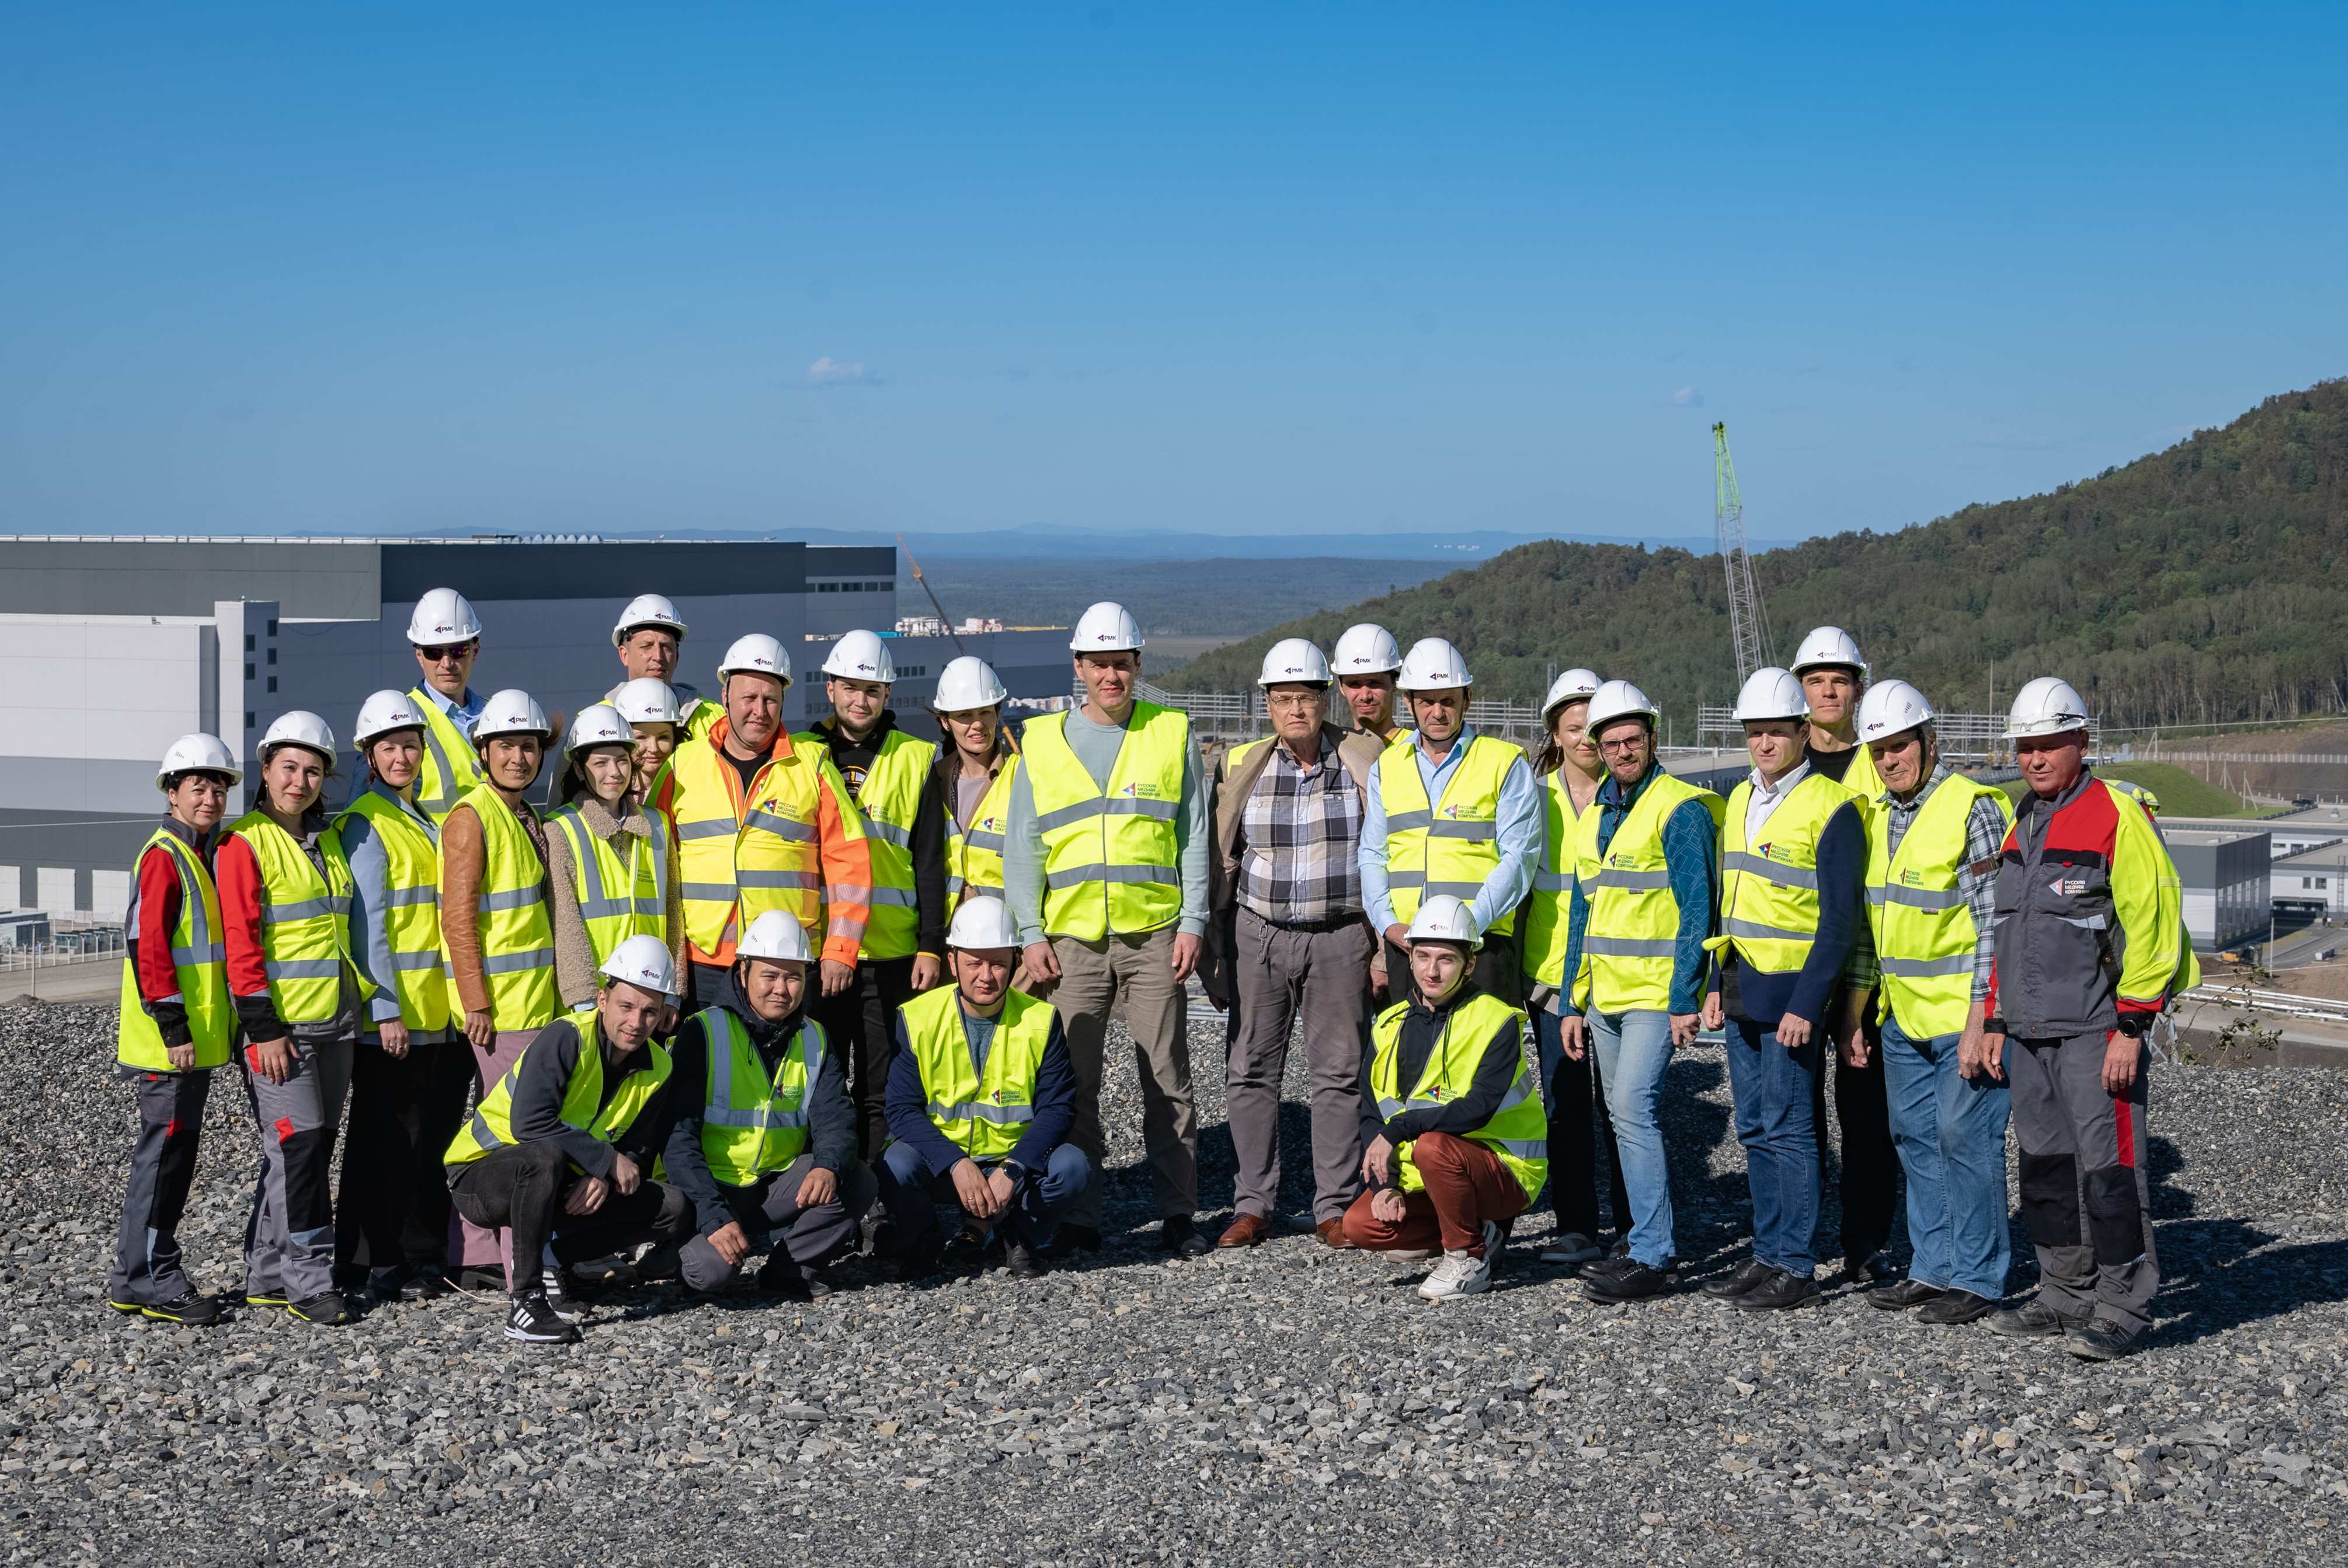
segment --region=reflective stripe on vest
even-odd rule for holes
[[[912,831],[923,787],[937,757],[937,746],[892,729],[884,738],[855,796],[870,845],[872,882],[869,917],[859,953],[862,959],[891,959],[914,955],[918,946],[918,918],[911,853]],[[794,743],[829,756],[824,735],[811,732],[794,737]]]
[[[1035,1087],[1055,1017],[1051,1005],[1017,990],[1008,990],[982,1071],[973,1062],[957,989],[948,984],[923,993],[900,1009],[909,1044],[921,1075],[930,1119],[942,1135],[974,1160],[996,1160],[1012,1153],[1033,1117]]]
[[[160,827],[143,847],[132,872],[133,899],[126,917],[125,932],[141,944],[169,940],[180,999],[184,1005],[196,1070],[225,1065],[237,1025],[226,976],[225,948],[217,891],[206,863],[168,827]],[[118,1007],[118,1060],[126,1066],[156,1072],[173,1071],[160,1029],[143,1003],[131,953],[126,948]],[[181,905],[175,927],[168,933],[149,927],[137,896],[138,866],[157,847],[170,855],[179,883]]]
[[[666,941],[665,910],[668,830],[664,817],[654,807],[643,807],[651,830],[650,836],[631,835],[627,860],[623,861],[611,840],[598,836],[585,822],[579,804],[573,804],[552,815],[548,825],[561,832],[572,855],[573,889],[597,968],[628,937],[643,934]]]
[[[700,1145],[712,1174],[725,1185],[747,1186],[764,1174],[787,1169],[809,1144],[809,1107],[826,1060],[826,1035],[817,1021],[804,1016],[771,1081],[742,1020],[727,1008],[716,1007],[698,1014],[707,1048],[708,1066]]]
[[[823,748],[784,743],[757,773],[747,794],[719,741],[709,737],[682,744],[670,760],[672,784],[669,804],[679,844],[678,875],[688,938],[705,956],[723,957],[740,930],[769,909],[785,909],[799,920],[813,944],[820,941],[823,888],[820,872],[819,791],[827,778],[846,807],[849,794]],[[845,808],[839,815],[844,841],[864,837],[860,814]]]
[[[1733,945],[1739,959],[1763,974],[1798,972],[1815,942],[1820,906],[1816,871],[1818,839],[1834,811],[1858,798],[1843,784],[1813,772],[1797,783],[1772,812],[1763,826],[1768,842],[1752,846],[1745,842],[1745,825],[1753,786],[1749,778],[1737,785],[1727,803],[1721,840],[1723,882],[1721,935],[1712,940],[1715,950]]]
[[[1409,924],[1425,898],[1447,894],[1472,902],[1500,862],[1497,824],[1501,785],[1509,767],[1523,759],[1519,749],[1493,736],[1473,736],[1446,781],[1440,803],[1429,803],[1421,777],[1416,740],[1399,742],[1385,750],[1378,761],[1379,795],[1385,815],[1389,897],[1396,920]],[[1505,935],[1514,931],[1516,912],[1511,908],[1492,923],[1489,934]]]
[[[574,1026],[579,1031],[578,1055],[559,1109],[560,1121],[608,1144],[621,1137],[652,1102],[670,1075],[673,1061],[663,1047],[648,1041],[643,1049],[644,1063],[628,1071],[604,1102],[602,1053],[593,1016],[582,1014]],[[444,1164],[465,1165],[513,1141],[511,1126],[512,1097],[529,1051],[541,1048],[535,1040],[488,1094],[446,1150]]]
[[[1546,1176],[1546,1112],[1536,1092],[1537,1080],[1528,1068],[1521,1045],[1525,1014],[1488,993],[1478,992],[1453,1008],[1417,1081],[1406,1091],[1398,1081],[1398,1039],[1411,1004],[1400,1002],[1383,1012],[1375,1022],[1371,1086],[1382,1117],[1450,1104],[1471,1091],[1488,1045],[1505,1029],[1516,1052],[1515,1072],[1503,1101],[1482,1127],[1464,1136],[1495,1153],[1532,1201]],[[1413,1143],[1406,1143],[1396,1150],[1400,1184],[1406,1192],[1424,1190],[1412,1156]]]
[[[438,890],[442,868],[436,835],[399,805],[371,788],[359,793],[335,823],[338,834],[353,817],[366,822],[382,846],[386,863],[383,922],[394,973],[392,980],[403,1023],[410,1030],[438,1030],[448,1027],[452,1000],[444,962],[438,913]],[[358,976],[362,1000],[372,1000],[379,988],[362,973]]]
[[[468,792],[483,782],[485,776],[474,746],[432,694],[421,686],[410,692],[411,700],[427,719],[424,738],[426,749],[414,786],[417,804],[438,826]]]
[[[1884,810],[1869,816],[1867,890],[1869,924],[1883,978],[1879,1006],[1912,1038],[1924,1039],[1960,1033],[1971,1011],[1977,928],[1971,910],[1956,885],[1966,865],[1969,820],[1977,799],[1993,799],[2009,823],[2013,813],[2003,791],[1953,773],[1934,788],[1903,834],[1896,855],[1890,854]]]
[[[256,807],[231,826],[230,834],[243,840],[252,850],[261,876],[261,943],[272,1001],[281,1020],[290,1025],[332,1022],[342,1009],[341,983],[348,948],[349,872],[337,833],[330,825],[319,835],[318,845],[324,874],[294,837]]]
[[[512,807],[488,784],[469,790],[459,804],[470,807],[482,824],[485,856],[476,905],[479,949],[496,1029],[501,1032],[541,1029],[561,1012],[556,991],[551,917],[543,896],[544,867],[537,849]]]
[[[1587,908],[1574,1001],[1606,1012],[1668,1010],[1683,914],[1672,891],[1662,834],[1672,815],[1691,800],[1702,802],[1717,831],[1725,805],[1721,796],[1682,781],[1656,766],[1601,856],[1598,845],[1603,811],[1596,803],[1576,821],[1575,872]],[[1686,915],[1709,932],[1710,907]]]
[[[1521,969],[1533,982],[1564,989],[1564,963],[1567,957],[1571,874],[1569,868],[1574,850],[1577,816],[1560,768],[1540,782],[1544,820],[1542,848],[1532,888],[1522,907],[1523,927]]]
[[[957,903],[965,892],[975,888],[1000,895],[1003,889],[1003,856],[1012,785],[1022,759],[1015,753],[1005,759],[992,781],[966,830],[950,810],[948,816],[948,862],[950,902]]]
[[[1023,737],[1023,756],[1046,858],[1043,925],[1047,934],[1097,941],[1109,933],[1138,935],[1163,927],[1179,918],[1181,907],[1178,818],[1190,736],[1189,717],[1182,712],[1136,702],[1106,788],[1097,784],[1066,740],[1066,712],[1045,714],[1028,723]]]

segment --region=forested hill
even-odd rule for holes
[[[1845,533],[1755,558],[1775,659],[1786,660],[1808,627],[1838,623],[1858,638],[1879,675],[1909,678],[1942,707],[1977,709],[2036,673],[2058,672],[2079,686],[2109,725],[2270,720],[2348,708],[2348,379],[2272,398],[2230,425],[2048,495],[1987,505],[1890,533]],[[1191,690],[1247,690],[1271,641],[1303,634],[1327,647],[1353,621],[1378,620],[1402,640],[1444,635],[1462,646],[1483,696],[1537,700],[1548,668],[1581,664],[1638,682],[1684,723],[1699,702],[1727,702],[1735,688],[1721,560],[1676,549],[1545,542],[1513,549],[1484,565],[1335,612],[1293,621],[1196,660],[1169,683]]]

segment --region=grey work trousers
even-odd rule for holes
[[[2057,1039],[2008,1038],[2003,1060],[2011,1088],[2012,1122],[2020,1151],[2018,1188],[2025,1224],[2035,1247],[2045,1303],[2067,1317],[2105,1319],[2135,1337],[2150,1326],[2149,1304],[2159,1284],[2148,1192],[2146,1127],[2149,1057],[2139,1041],[2134,1085],[2123,1095],[2109,1094],[2101,1081],[2107,1036],[2098,1032]]]
[[[1065,1032],[1076,1084],[1075,1115],[1067,1141],[1086,1155],[1095,1173],[1106,1174],[1106,1137],[1099,1109],[1107,1030],[1112,1013],[1123,1018],[1134,1040],[1143,1111],[1143,1139],[1156,1203],[1162,1216],[1190,1215],[1198,1210],[1197,1127],[1187,1035],[1187,994],[1172,976],[1171,953],[1175,929],[1169,927],[1138,936],[1111,936],[1097,942],[1059,936],[1051,940],[1062,978],[1035,992],[1056,1007]],[[1106,1183],[1097,1176],[1062,1217],[1062,1223],[1101,1228]]]
[[[211,1069],[183,1071],[135,1071],[139,1127],[126,1187],[115,1264],[108,1281],[109,1300],[119,1305],[160,1305],[188,1295],[194,1289],[184,1269],[175,1230],[185,1210],[198,1161],[201,1129],[210,1087]]]
[[[333,1289],[335,1241],[330,1181],[335,1141],[353,1067],[354,1041],[351,1036],[305,1036],[298,1031],[287,1040],[293,1050],[293,1070],[283,1083],[274,1083],[254,1069],[254,1048],[240,1041],[239,1061],[260,1133],[262,1155],[245,1239],[247,1296],[302,1302]]]
[[[1360,918],[1328,928],[1280,927],[1241,907],[1235,920],[1233,966],[1240,1026],[1227,1061],[1228,1118],[1236,1157],[1234,1211],[1269,1220],[1275,1211],[1281,1179],[1279,1113],[1292,1025],[1301,1015],[1309,1080],[1314,1222],[1342,1220],[1360,1188],[1360,1067],[1368,966],[1374,945],[1366,925]]]
[[[860,1220],[874,1203],[879,1185],[870,1168],[851,1155],[836,1173],[836,1190],[831,1201],[801,1208],[797,1195],[814,1165],[812,1153],[803,1153],[784,1170],[767,1173],[746,1187],[719,1186],[726,1222],[741,1225],[753,1253],[780,1251],[794,1263],[807,1267],[827,1263],[858,1235]],[[680,1273],[687,1286],[705,1293],[720,1290],[734,1278],[741,1265],[727,1263],[708,1240],[706,1230],[685,1242],[680,1251]],[[713,1216],[704,1214],[699,1221],[705,1226]]]

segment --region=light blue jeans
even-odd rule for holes
[[[2011,1092],[2006,1081],[1982,1077],[1968,1081],[1958,1071],[1957,1033],[1917,1040],[1901,1030],[1895,1016],[1886,1016],[1880,1033],[1893,1137],[1907,1180],[1907,1214],[1913,1255],[1910,1275],[1916,1282],[1998,1300],[2003,1295],[2010,1262],[2005,1157]]]
[[[1633,1010],[1610,1015],[1592,1009],[1586,1020],[1620,1153],[1632,1221],[1628,1240],[1631,1257],[1652,1267],[1661,1268],[1676,1257],[1673,1218],[1665,1150],[1657,1113],[1659,1095],[1672,1056],[1670,1017],[1662,1010]]]

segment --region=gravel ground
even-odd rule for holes
[[[2090,1368],[2049,1344],[1916,1327],[1838,1290],[1821,1309],[1756,1321],[1693,1297],[1601,1309],[1519,1246],[1490,1296],[1431,1307],[1410,1290],[1421,1271],[1289,1236],[1250,1253],[1169,1264],[1151,1252],[1130,1057],[1112,1069],[1112,1226],[1131,1226],[1096,1264],[1017,1285],[1000,1273],[919,1289],[878,1281],[808,1307],[743,1296],[696,1307],[666,1288],[613,1296],[581,1347],[534,1350],[504,1341],[497,1306],[464,1298],[386,1308],[339,1332],[247,1311],[209,1334],[118,1319],[101,1301],[132,1101],[110,1075],[111,1009],[33,1006],[0,1011],[9,1179],[0,1235],[0,1502],[8,1563],[160,1557],[189,1563],[515,1561],[1208,1563],[1545,1561],[2181,1561],[2339,1562],[2333,1518],[2348,1520],[2348,1172],[2342,1160],[2348,1078],[2303,1070],[2164,1069],[2151,1126],[2166,1286],[2156,1337],[2132,1359]],[[1702,1272],[1734,1262],[1742,1235],[1742,1179],[1719,1050],[1697,1047],[1675,1063],[1668,1101],[1686,1248]],[[233,1285],[252,1130],[234,1081],[222,1075],[185,1244],[201,1286]],[[1219,1022],[1195,1028],[1208,1202],[1228,1203]]]

